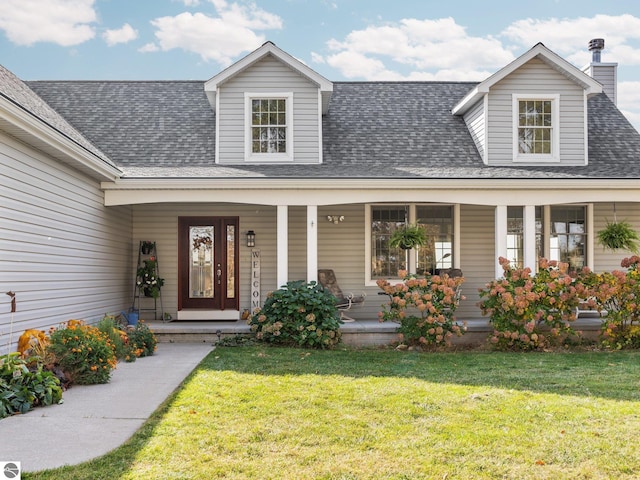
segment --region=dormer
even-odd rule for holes
[[[216,164],[274,163],[317,164],[322,163],[322,115],[326,114],[333,89],[332,83],[270,42],[266,42],[259,48],[206,82],[205,92],[216,115]]]
[[[587,101],[590,96],[603,92],[601,84],[548,49],[541,42],[526,53],[479,84],[460,101],[452,110],[453,115],[462,115],[485,164],[493,166],[556,164],[564,166],[586,165],[588,161]]]

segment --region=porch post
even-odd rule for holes
[[[504,275],[503,270],[498,260],[500,256],[507,258],[507,234],[508,230],[507,225],[507,205],[497,205],[495,211],[495,256],[495,278],[502,278]]]
[[[277,283],[276,288],[279,288],[287,283],[288,279],[288,205],[277,205],[277,270],[276,275]]]
[[[313,205],[308,205],[307,208],[307,282],[316,281],[317,283],[318,258],[317,221],[318,223],[317,214],[317,206]]]
[[[535,210],[535,206],[531,205],[526,205],[524,208],[524,226],[524,265],[522,266],[530,268],[533,273],[535,273],[538,259],[537,260],[536,237]]]
[[[460,211],[460,204],[454,204],[454,213],[453,217],[454,221],[453,229],[454,233],[453,256],[453,268],[461,269],[461,244]]]

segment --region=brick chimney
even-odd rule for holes
[[[592,53],[592,59],[590,64],[583,68],[583,72],[587,74],[597,81],[602,84],[604,93],[611,99],[615,105],[617,102],[617,63],[602,63],[601,58],[601,53],[604,48],[605,40],[600,38],[590,40],[588,48]]]

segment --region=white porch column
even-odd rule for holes
[[[460,269],[462,264],[460,256],[461,254],[461,232],[460,225],[461,227],[460,212],[460,204],[454,204],[453,218],[454,222],[453,229],[454,234],[453,255],[453,263],[452,267]]]
[[[317,283],[318,258],[318,252],[317,225],[318,221],[317,216],[317,206],[313,205],[308,205],[307,208],[307,282],[316,281]]]
[[[502,268],[498,260],[499,257],[503,257],[507,258],[507,234],[508,230],[507,225],[507,205],[497,205],[495,211],[495,261],[495,277],[500,278],[504,276]]]
[[[277,208],[277,283],[276,288],[279,288],[287,283],[288,279],[288,205],[278,205]]]
[[[529,268],[535,273],[537,264],[536,235],[535,212],[535,205],[528,205],[524,207],[523,217],[524,255],[524,267]]]

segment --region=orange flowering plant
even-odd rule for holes
[[[400,323],[398,330],[400,337],[400,341],[409,344],[417,344],[441,346],[449,346],[453,336],[462,336],[466,330],[466,325],[460,325],[456,322],[455,313],[460,300],[459,289],[464,280],[463,276],[453,278],[446,275],[428,275],[421,277],[401,271],[402,282],[394,285],[384,279],[378,279],[377,284],[390,299],[388,303],[381,305],[386,309],[378,313],[380,321],[395,321]]]
[[[84,321],[78,320],[71,320],[50,331],[50,343],[46,350],[54,356],[55,365],[61,369],[71,383],[84,384],[94,384],[105,383],[109,381],[112,370],[116,367],[117,361],[114,347],[106,334],[94,326],[86,325]]]
[[[538,273],[533,276],[530,268],[513,268],[507,259],[500,257],[499,261],[505,274],[502,278],[491,281],[479,293],[481,300],[478,304],[483,315],[489,315],[494,331],[489,340],[497,348],[505,348],[531,350],[545,348],[554,343],[579,335],[570,325],[576,318],[577,308],[582,299],[589,296],[587,286],[579,279],[584,275],[589,275],[590,271],[586,268],[574,278],[568,272],[568,263],[540,259]]]

